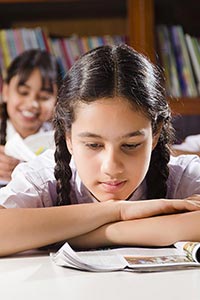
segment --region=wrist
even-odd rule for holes
[[[100,203],[106,206],[106,210],[108,219],[108,223],[116,222],[121,220],[121,205],[120,201],[111,200],[107,201],[103,203]]]

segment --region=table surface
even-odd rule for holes
[[[200,268],[174,271],[147,273],[138,273],[121,271],[104,273],[96,273],[74,270],[57,266],[51,259],[48,253],[37,253],[27,252],[15,256],[4,258],[0,258],[0,287],[1,299],[5,300],[24,299],[30,300],[34,299],[39,300],[65,299],[76,300],[100,300],[104,299],[123,300],[134,299],[141,300],[145,299],[178,300],[195,300],[200,299]]]

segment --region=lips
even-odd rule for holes
[[[118,191],[124,186],[126,181],[108,181],[106,182],[101,182],[101,185],[103,189],[107,192],[114,192]]]
[[[23,119],[28,121],[32,121],[38,118],[39,114],[38,112],[34,112],[26,110],[22,110],[24,111],[21,111],[21,115]]]
[[[23,110],[25,111],[21,111],[22,115],[25,117],[36,117],[37,115],[38,114],[27,110]]]

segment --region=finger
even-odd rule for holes
[[[0,146],[0,153],[4,153],[3,154],[5,153],[5,146],[1,145]]]
[[[13,166],[15,167],[20,161],[14,158],[1,153],[0,156],[0,163],[3,164],[7,164],[9,166]]]
[[[12,172],[3,172],[5,173],[0,172],[0,180],[10,181],[11,180],[11,176]]]
[[[3,173],[8,172],[12,172],[18,163],[16,165],[16,162],[11,162],[7,163],[3,162],[0,161],[0,171]]]
[[[191,195],[191,196],[186,198],[187,201],[187,199],[192,200],[199,200],[200,202],[200,194],[195,194]]]
[[[133,202],[132,203],[130,202],[126,204],[123,204],[121,212],[121,216],[123,220],[127,220],[134,219],[150,217],[158,215],[170,214],[199,210],[200,208],[198,200],[197,202],[193,200],[182,200],[177,199],[173,200],[169,199],[159,199],[157,200],[149,200]]]
[[[198,209],[199,208],[200,210],[200,201],[190,200],[188,200],[186,201],[194,206],[194,208]]]
[[[177,213],[189,211],[199,210],[200,208],[200,204],[198,201],[190,200],[174,199],[176,200],[163,200],[161,204],[161,210],[162,214],[173,213]]]

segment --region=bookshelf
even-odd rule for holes
[[[156,60],[155,35],[155,26],[160,23],[171,24],[182,24],[188,33],[200,35],[200,25],[198,21],[200,8],[200,2],[193,0],[118,0],[60,0],[56,1],[50,0],[4,0],[0,0],[0,28],[33,27],[40,26],[46,28],[51,34],[67,36],[76,33],[80,35],[126,34],[128,36],[129,44],[139,51],[145,53],[154,63]],[[200,97],[192,98],[168,99],[174,114],[191,115],[200,115]]]

